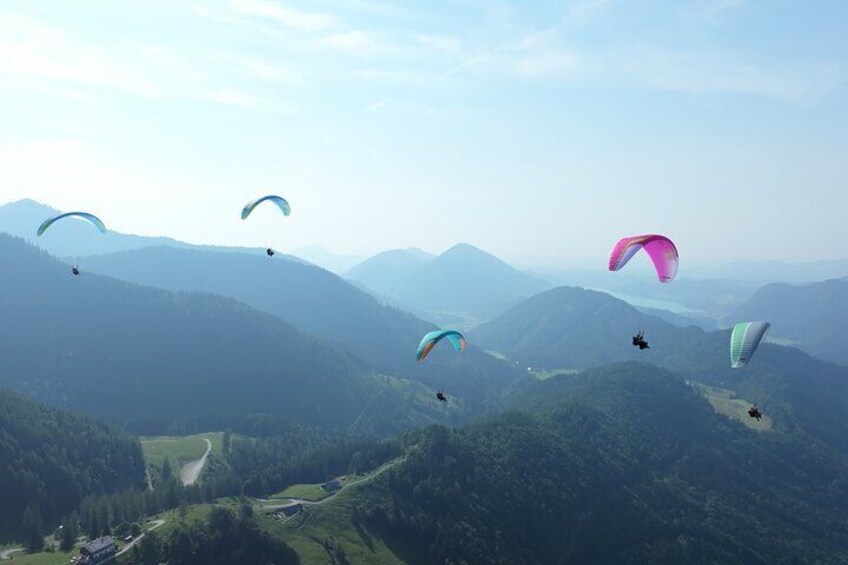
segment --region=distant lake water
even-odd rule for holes
[[[598,288],[586,287],[587,289],[605,293],[624,301],[634,306],[646,308],[660,309],[683,315],[706,315],[704,312],[690,308],[682,304],[671,301],[639,297],[618,293],[602,288]]]

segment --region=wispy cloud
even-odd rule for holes
[[[122,41],[105,46],[55,27],[31,19],[8,18],[0,22],[0,78],[9,87],[62,95],[70,98],[97,102],[106,92],[117,92],[136,97],[158,100],[187,98],[211,101],[234,106],[262,107],[257,97],[242,90],[222,87],[229,80],[217,70],[214,63],[184,50],[177,52],[165,45],[136,41]],[[243,61],[244,65],[255,74],[274,75],[279,81],[288,78],[281,70],[252,61]]]
[[[695,0],[695,1],[683,4],[681,7],[681,13],[684,18],[710,24],[716,23],[727,14],[745,7],[747,3],[746,0]]]
[[[454,53],[460,51],[463,42],[457,37],[453,35],[438,33],[420,33],[415,35],[416,42],[426,49],[430,49],[446,53]]]
[[[6,18],[0,24],[0,74],[11,80],[39,80],[91,87],[114,89],[142,96],[161,96],[161,88],[143,75],[132,63],[118,61],[102,50],[78,41],[61,30],[36,21],[18,18]]]
[[[488,76],[610,88],[631,88],[694,93],[729,93],[761,96],[795,103],[813,101],[837,90],[846,82],[845,69],[839,64],[801,64],[793,66],[785,61],[758,62],[744,53],[714,48],[684,49],[627,40],[621,37],[605,38],[606,44],[594,42],[587,46],[578,47],[572,38],[578,30],[584,32],[597,22],[604,13],[614,5],[613,0],[585,0],[571,5],[557,22],[512,41],[503,42],[478,51],[460,62],[443,74],[441,78],[449,78],[462,72],[474,72],[481,77]],[[689,7],[706,18],[745,6],[745,0],[702,0]]]
[[[380,45],[374,34],[357,30],[323,36],[312,45],[324,48],[342,51],[356,55],[373,55],[380,49]]]
[[[237,106],[250,107],[258,105],[258,100],[254,97],[246,93],[236,90],[223,89],[218,91],[209,92],[198,95],[199,97],[218,102],[222,104]]]
[[[237,58],[238,64],[255,76],[268,81],[275,82],[281,82],[294,85],[300,85],[304,83],[303,77],[296,73],[288,69],[266,62],[250,58]]]
[[[380,109],[388,105],[391,101],[389,99],[385,99],[379,101],[364,108],[362,111],[364,113],[375,111]]]
[[[321,13],[303,11],[265,0],[230,0],[229,4],[232,9],[239,13],[252,16],[269,18],[284,26],[305,31],[318,31],[338,27],[339,22],[333,15]]]
[[[724,93],[756,95],[791,102],[801,102],[814,100],[838,89],[845,79],[845,73],[836,65],[807,66],[795,68],[786,66],[768,67],[745,61],[736,53],[717,51],[692,51],[635,46],[617,48],[593,52],[583,52],[565,49],[546,49],[531,54],[526,53],[514,60],[511,66],[518,74],[531,78],[558,81],[568,84],[584,84],[598,86],[635,88],[694,93]]]
[[[408,4],[402,6],[398,4],[373,0],[326,0],[326,2],[334,6],[363,13],[376,14],[406,18],[414,17],[419,13],[410,10]]]
[[[364,68],[353,71],[353,75],[362,80],[367,81],[411,85],[409,84],[431,83],[434,79],[434,74],[405,69],[401,70],[389,69]]]
[[[578,73],[586,70],[586,61],[577,53],[565,51],[548,51],[533,56],[520,58],[515,62],[514,69],[519,75],[534,77],[556,77],[561,78],[576,77]]]
[[[585,25],[610,4],[610,0],[580,0],[570,5],[554,23],[525,34],[517,40],[511,40],[479,48],[473,54],[456,64],[440,76],[443,80],[475,67],[484,67],[488,64],[500,65],[514,58],[514,52],[530,51],[548,46],[557,40],[564,29]],[[547,55],[544,61],[529,61],[515,65],[508,65],[523,74],[537,67],[549,67],[556,66],[562,68],[567,57],[560,55]]]

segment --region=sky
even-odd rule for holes
[[[82,209],[97,213],[116,231],[169,236],[195,243],[266,246],[288,251],[315,244],[340,253],[366,255],[390,248],[415,247],[438,253],[458,242],[472,243],[518,265],[562,267],[605,263],[612,245],[622,236],[658,232],[672,237],[688,262],[707,265],[747,259],[813,260],[846,257],[841,242],[848,238],[844,212],[848,203],[848,34],[844,33],[848,2],[767,0],[579,0],[569,1],[433,0],[426,2],[383,0],[156,0],[89,1],[3,0],[0,5],[0,203],[29,197],[63,210]],[[287,219],[269,206],[242,222],[238,214],[246,201],[269,192],[285,196],[293,208]]]

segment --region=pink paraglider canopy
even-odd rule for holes
[[[667,283],[674,279],[678,269],[678,252],[673,242],[665,236],[654,234],[647,234],[638,236],[628,237],[620,240],[613,249],[609,262],[609,271],[619,271],[640,249],[644,248],[654,264],[660,282]]]

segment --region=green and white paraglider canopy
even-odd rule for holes
[[[770,328],[770,322],[743,322],[735,325],[732,332],[730,346],[731,364],[732,368],[741,368],[746,366],[751,359],[758,346]]]

